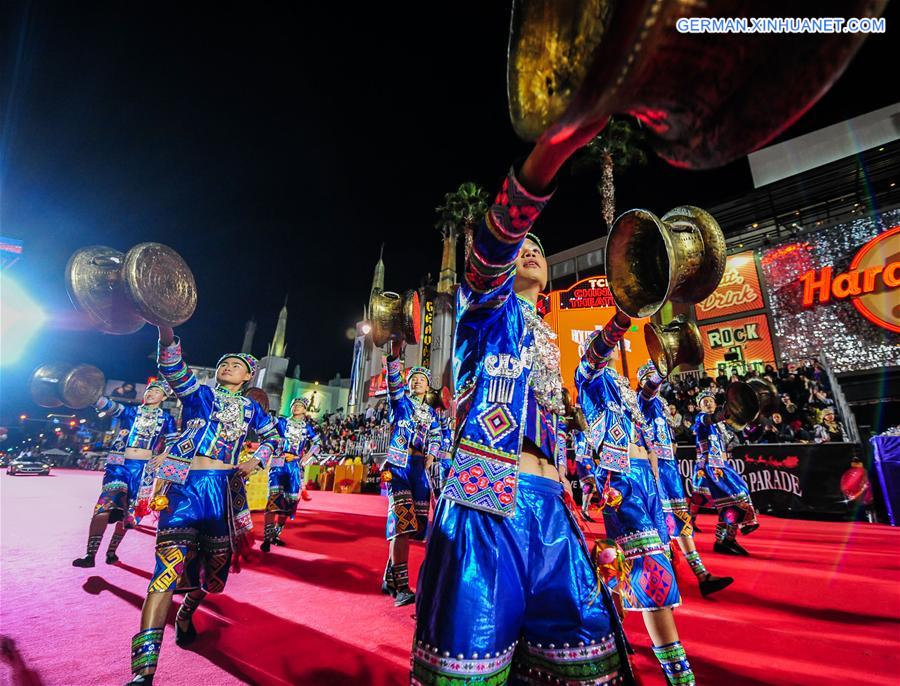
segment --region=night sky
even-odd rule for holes
[[[53,357],[98,364],[109,377],[140,381],[154,372],[155,329],[148,326],[132,336],[110,336],[79,329],[64,287],[64,267],[73,250],[88,244],[107,244],[123,251],[144,240],[172,245],[187,260],[199,284],[199,309],[180,330],[189,363],[211,366],[222,352],[240,349],[245,321],[254,315],[259,324],[253,353],[263,356],[285,294],[290,296],[286,351],[308,381],[349,374],[352,346],[344,332],[361,317],[380,243],[385,241],[386,286],[394,291],[416,286],[427,272],[438,273],[441,247],[433,208],[463,181],[477,181],[493,193],[510,163],[528,152],[509,125],[505,89],[508,3],[458,2],[442,4],[443,15],[410,14],[413,5],[382,3],[294,3],[229,9],[217,3],[202,11],[197,3],[29,3],[8,13],[0,101],[3,120],[0,166],[0,234],[25,240],[25,256],[10,272],[53,317],[20,364],[2,368],[0,423],[33,408],[24,388],[32,368]],[[681,203],[710,205],[752,188],[746,159],[714,172],[680,172],[657,162],[618,179],[618,209],[640,205],[661,212]],[[872,36],[834,89],[782,138],[789,138],[886,105],[896,99],[896,89],[878,88],[875,79],[894,63],[889,38],[897,11],[887,12],[888,36]],[[601,221],[594,177],[563,172],[560,190],[537,226],[550,253],[599,236]]]

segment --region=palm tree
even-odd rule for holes
[[[599,165],[601,172],[601,178],[597,186],[601,199],[602,215],[608,231],[611,227],[615,216],[615,196],[614,173],[620,173],[630,168],[644,165],[647,161],[647,155],[644,148],[646,137],[643,131],[630,119],[616,117],[612,118],[601,134],[584,147],[573,163],[573,172],[596,169]]]
[[[436,208],[438,219],[435,225],[441,232],[442,236],[445,240],[449,238],[454,245],[457,237],[461,233],[465,235],[466,257],[471,249],[473,231],[476,224],[481,221],[488,208],[489,195],[483,188],[472,182],[466,182],[461,184],[455,192],[445,194],[444,204]]]

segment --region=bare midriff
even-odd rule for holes
[[[658,470],[657,457],[655,453],[647,450],[642,446],[632,442],[629,446],[629,460],[649,460],[654,476],[658,481]]]
[[[193,457],[191,464],[191,469],[196,470],[235,470],[234,466],[206,456],[197,455]]]
[[[561,475],[556,466],[551,464],[548,459],[531,441],[526,439],[523,443],[519,464],[519,472],[543,477],[561,483]],[[658,473],[657,458],[655,453],[648,451],[643,447],[632,442],[629,446],[629,457],[633,460],[641,459],[649,461],[655,477],[658,479]]]
[[[152,452],[147,449],[132,447],[126,447],[124,454],[125,459],[146,461],[152,457]]]
[[[558,482],[562,481],[556,465],[550,463],[546,455],[538,449],[536,445],[528,439],[524,439],[522,446],[519,463],[519,472],[538,476]]]

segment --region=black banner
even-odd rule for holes
[[[841,477],[850,466],[851,457],[862,455],[861,445],[849,443],[826,443],[822,444],[759,444],[735,446],[729,463],[747,483],[754,504],[760,513],[777,515],[832,518],[851,516],[853,508],[842,492],[840,485]],[[679,471],[685,482],[686,492],[690,498],[692,476],[696,452],[694,446],[678,446]]]

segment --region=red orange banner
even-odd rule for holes
[[[767,315],[762,314],[733,319],[699,327],[704,347],[704,366],[708,373],[715,375],[721,368],[727,375],[734,366],[740,373],[751,367],[763,367],[767,364],[775,365],[775,357]],[[726,355],[737,355],[736,359],[727,360]]]
[[[709,297],[695,306],[697,320],[703,320],[728,316],[739,313],[762,309],[764,306],[759,277],[753,252],[748,252],[732,255],[727,258],[725,270],[719,285]]]

